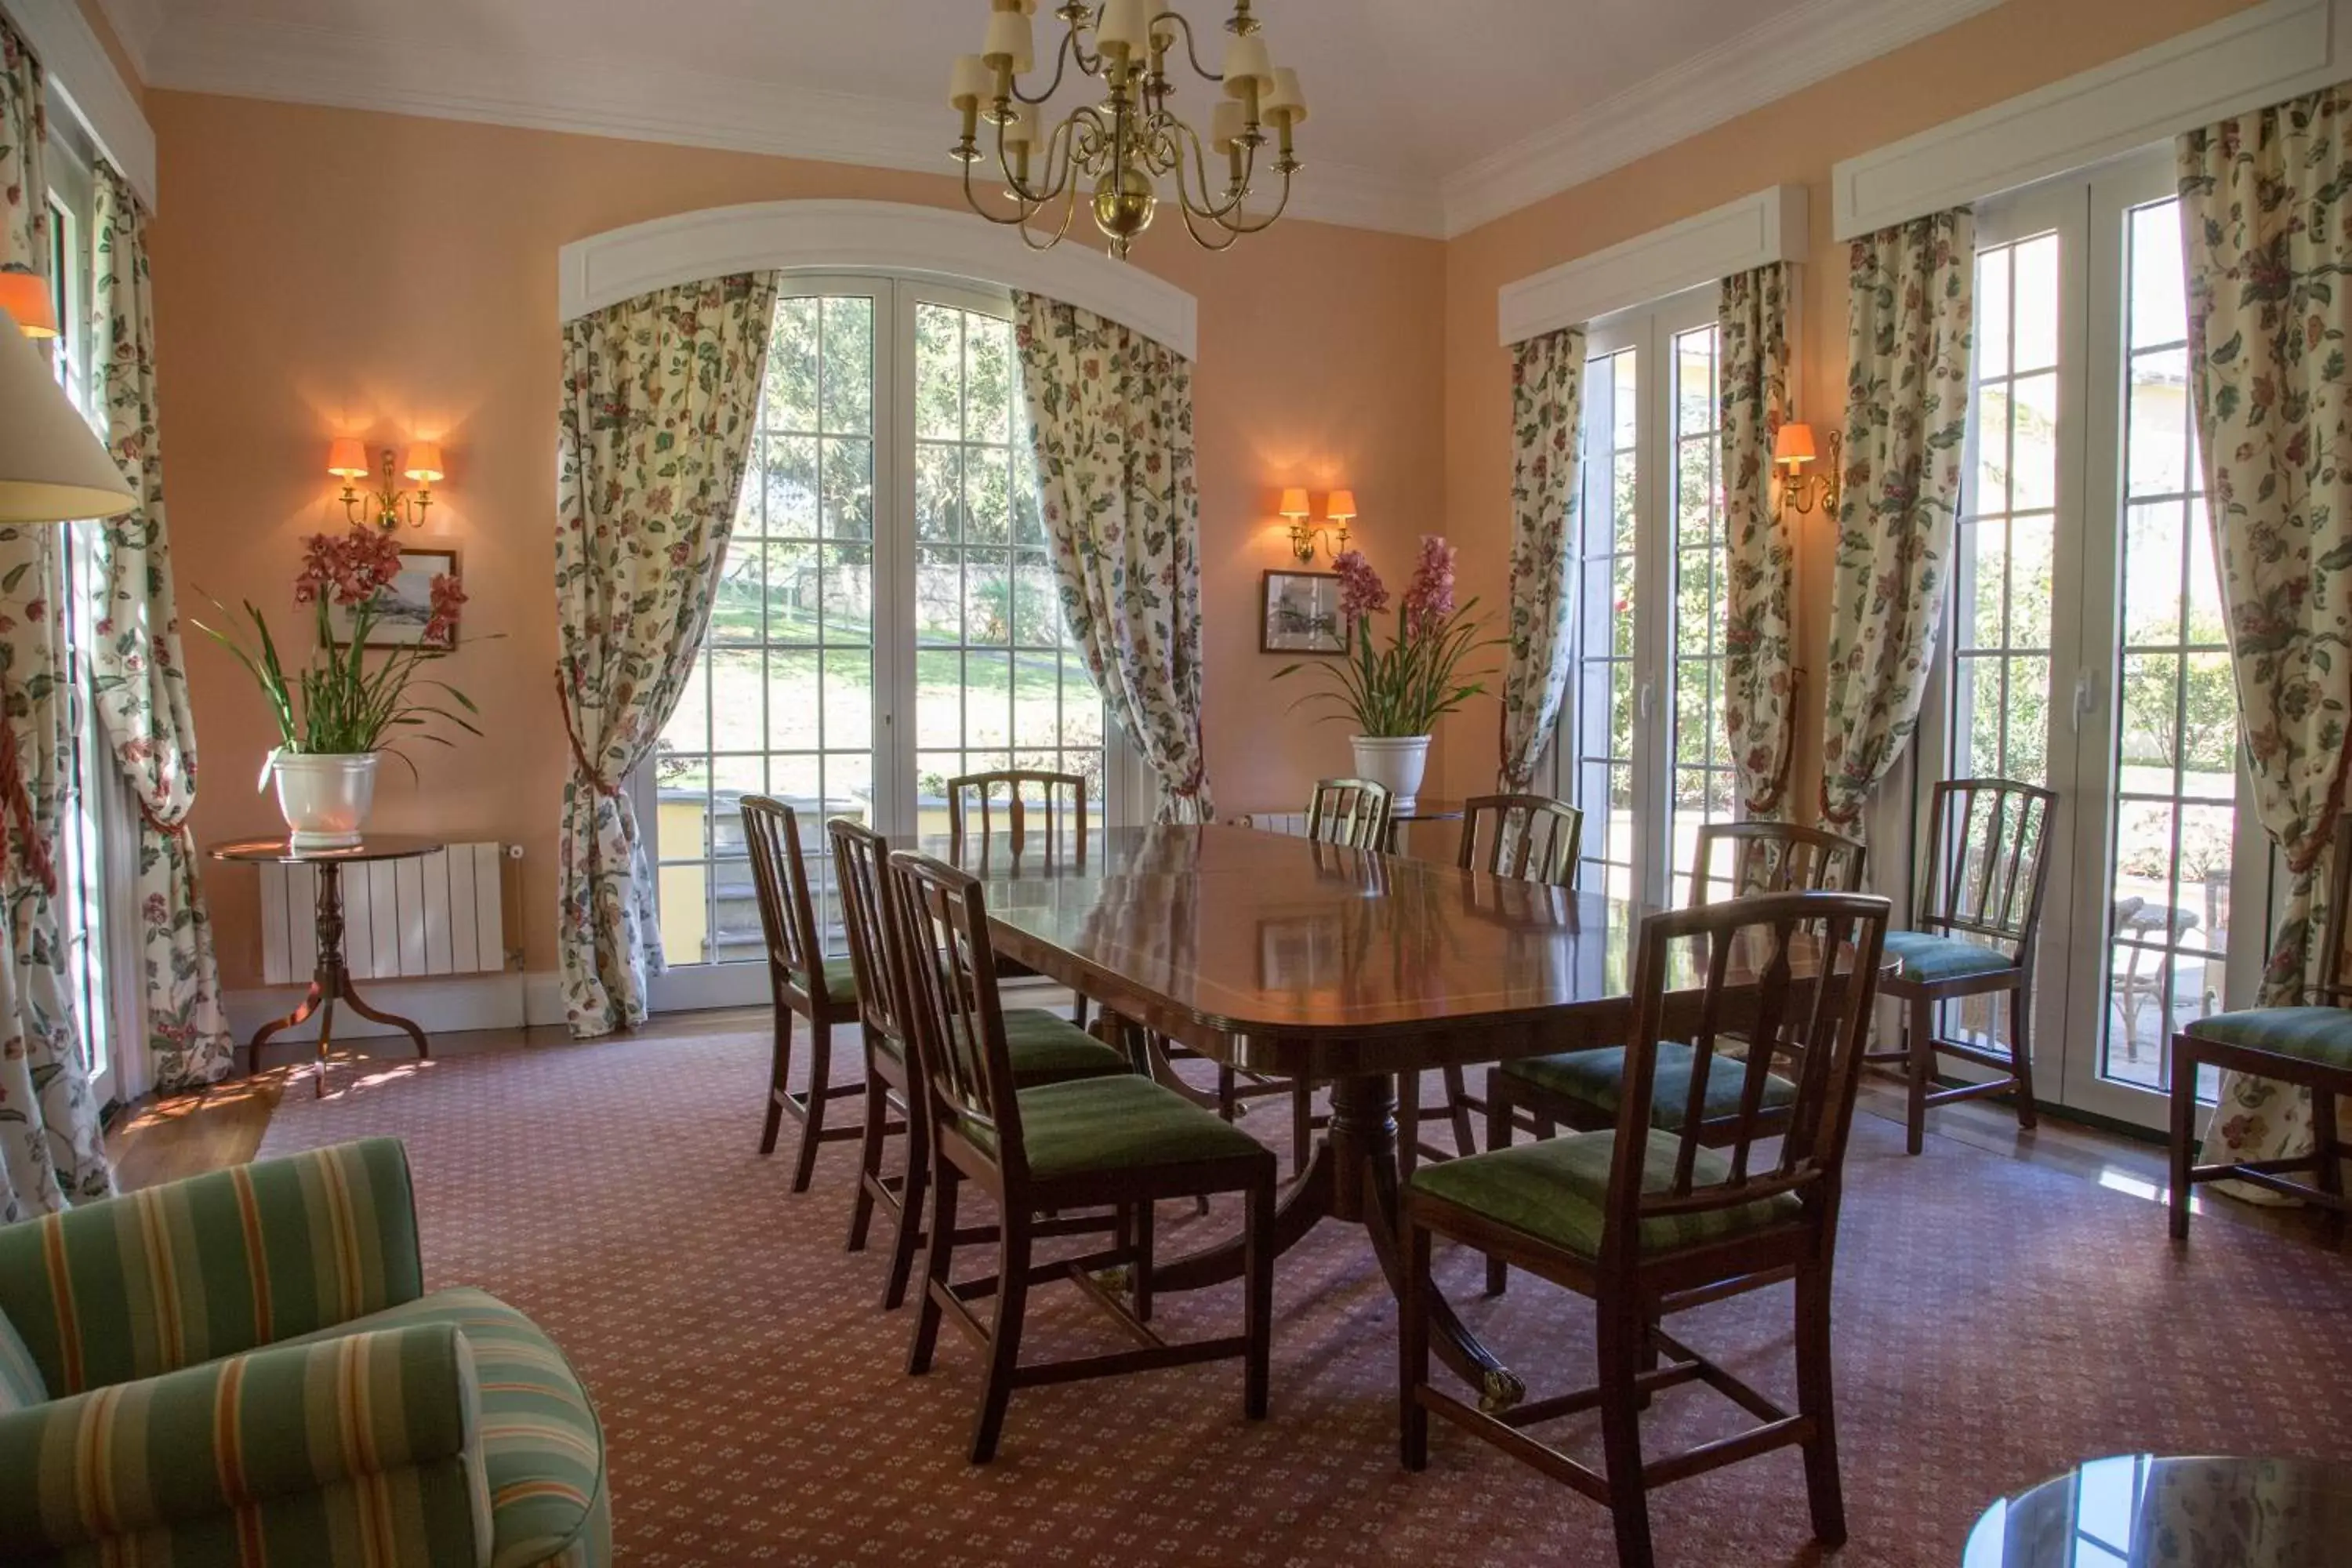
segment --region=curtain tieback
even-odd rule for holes
[[[33,804],[22,770],[19,743],[13,731],[0,737],[0,806],[16,823],[18,855],[27,874],[35,878],[48,895],[55,898],[59,889],[51,848],[38,828]]]
[[[619,787],[605,781],[589,761],[575,721],[567,687],[561,669],[555,675],[557,695],[571,751],[578,775],[606,799],[618,798],[623,793]]]
[[[178,839],[184,844],[193,843],[188,817],[184,814],[173,820],[167,820],[142,797],[138,802],[141,816],[147,826],[159,835]]]

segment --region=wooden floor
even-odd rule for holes
[[[121,1190],[131,1191],[252,1160],[282,1095],[312,1092],[307,1067],[292,1064],[191,1096],[134,1107],[110,1130],[107,1147]],[[2032,1163],[2158,1205],[2168,1200],[2168,1152],[2160,1141],[2134,1139],[2043,1115],[2036,1132],[2020,1132],[2012,1111],[1999,1101],[1966,1101],[1930,1111],[1927,1159],[1940,1139]],[[2200,1193],[2192,1200],[2195,1212],[2326,1247],[2319,1218],[2302,1210],[2241,1203]],[[663,1015],[637,1032],[641,1039],[687,1038],[766,1029],[770,1014],[764,1007]],[[570,1039],[562,1026],[440,1036],[433,1041],[437,1058],[563,1047]],[[1905,1090],[1889,1076],[1865,1082],[1863,1111],[1901,1124]],[[403,1058],[411,1053],[404,1040],[356,1041],[352,1055]],[[1066,1005],[1067,994],[1033,987],[1024,1005]]]

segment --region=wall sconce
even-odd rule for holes
[[[327,471],[344,481],[341,498],[352,523],[357,527],[364,519],[388,532],[404,525],[421,530],[433,503],[431,487],[446,477],[443,460],[437,442],[413,441],[407,451],[404,475],[417,487],[412,491],[402,491],[395,482],[395,459],[392,447],[383,448],[379,467],[372,468],[363,441],[346,437],[333,441]],[[358,487],[374,472],[381,488],[363,491]]]
[[[1318,538],[1321,538],[1334,558],[1349,548],[1351,533],[1348,525],[1359,515],[1353,491],[1343,489],[1331,491],[1325,507],[1325,521],[1330,527],[1319,529],[1309,527],[1312,512],[1307,490],[1295,488],[1284,489],[1280,512],[1289,522],[1289,537],[1295,557],[1302,563],[1311,563],[1316,556]]]
[[[1776,434],[1773,462],[1783,470],[1781,510],[1784,516],[1792,510],[1799,514],[1811,514],[1818,506],[1830,515],[1837,513],[1843,494],[1842,435],[1832,428],[1826,437],[1828,460],[1822,471],[1808,475],[1804,470],[1818,460],[1814,432],[1807,423],[1785,423]]]

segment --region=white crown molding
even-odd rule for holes
[[[166,0],[96,0],[142,82],[148,80],[152,49],[164,26]]]
[[[561,253],[561,312],[566,321],[671,284],[751,269],[826,272],[874,269],[1008,287],[1066,301],[1128,326],[1192,360],[1198,355],[1197,302],[1192,295],[1155,275],[1080,246],[1033,252],[1013,234],[956,209],[856,201],[803,201],[749,205],[692,212],[601,234],[565,246]]]
[[[2352,79],[2352,0],[2273,0],[2074,77],[1834,165],[1835,234],[1843,239],[2014,189],[2166,141],[2183,132]]]
[[[106,158],[123,174],[134,192],[152,212],[158,207],[156,137],[137,100],[74,0],[0,0],[5,9],[40,61],[50,84]]]
[[[940,174],[951,174],[950,117],[945,110],[852,94],[782,87],[745,79],[546,55],[499,56],[302,25],[173,20],[151,49],[149,81],[168,89],[746,152]],[[1443,224],[1434,189],[1355,166],[1310,158],[1293,195],[1291,214],[1309,220],[1435,237]]]
[[[1803,5],[1577,112],[1563,122],[1448,176],[1444,183],[1444,234],[1454,237],[1988,10],[2001,0],[1804,0]]]
[[[1790,184],[1768,189],[1507,285],[1498,292],[1500,340],[1506,348],[1547,332],[1586,323],[1761,266],[1806,259],[1809,232],[1809,199],[1805,186]]]

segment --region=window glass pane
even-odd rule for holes
[[[1697,831],[1704,823],[1730,818],[1736,789],[1725,722],[1724,637],[1729,610],[1720,465],[1717,329],[1711,326],[1676,334],[1674,362],[1677,482],[1674,499],[1672,554],[1676,576],[1673,601],[1672,777],[1669,801],[1668,901],[1681,899],[1695,864]]]
[[[1633,891],[1634,831],[1630,784],[1634,742],[1635,559],[1640,390],[1636,353],[1629,349],[1593,358],[1587,365],[1582,431],[1584,490],[1576,550],[1580,584],[1569,708],[1562,725],[1563,784],[1586,816],[1578,880],[1583,888],[1630,897]]]

